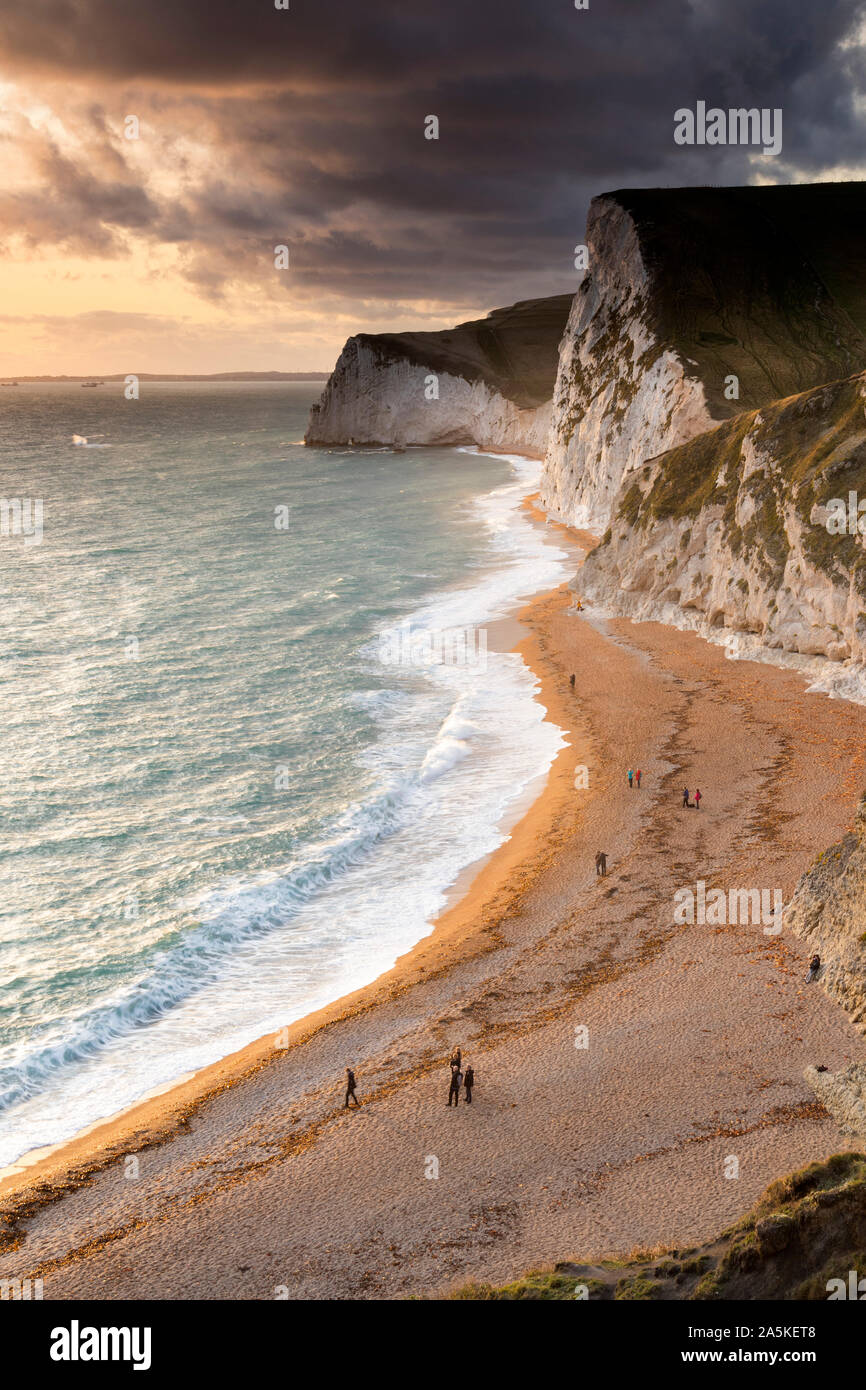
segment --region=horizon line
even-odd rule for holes
[[[312,369],[295,372],[265,371],[234,371],[210,373],[202,372],[185,373],[169,372],[105,373],[94,372],[90,373],[40,374],[17,374],[12,372],[0,374],[0,385],[28,382],[77,381],[124,382],[128,376],[133,375],[142,380],[312,380],[327,379],[331,374],[331,369],[325,370]]]

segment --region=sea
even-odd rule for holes
[[[322,383],[141,383],[138,400],[126,400],[123,383],[0,386],[0,710],[0,1166],[63,1139],[375,978],[428,932],[459,877],[506,839],[517,809],[564,744],[562,731],[546,720],[536,678],[517,653],[498,649],[490,625],[569,576],[568,554],[521,506],[538,481],[539,463],[457,449],[304,448],[303,430]]]

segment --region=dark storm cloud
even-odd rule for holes
[[[505,0],[429,3],[406,0],[292,0],[289,11],[279,11],[267,0],[147,0],[11,0],[0,17],[0,49],[11,64],[32,71],[70,73],[124,80],[229,85],[262,82],[353,85],[360,90],[436,81],[454,70],[480,75],[533,69],[566,76],[575,41],[575,23],[597,22],[565,3]],[[598,15],[641,26],[647,6],[634,0],[607,0]],[[690,8],[685,0],[669,0],[662,8],[665,22],[687,23]]]
[[[0,52],[13,76],[73,79],[86,90],[80,117],[100,158],[97,172],[53,151],[42,151],[46,196],[0,206],[0,216],[33,222],[38,237],[68,234],[101,253],[128,229],[181,246],[189,279],[207,296],[217,297],[227,282],[249,281],[278,294],[289,284],[272,270],[272,246],[283,240],[292,247],[291,293],[485,303],[572,287],[571,248],[581,238],[588,200],[596,192],[627,185],[745,182],[750,176],[748,152],[737,148],[684,149],[673,144],[673,112],[702,98],[711,105],[783,108],[785,147],[770,176],[800,177],[862,158],[862,50],[843,47],[862,11],[860,0],[691,0],[591,0],[589,11],[576,11],[571,0],[449,0],[428,4],[413,0],[292,0],[289,12],[263,0],[119,0],[8,0],[0,21]],[[138,186],[111,134],[129,92],[165,140],[206,142],[215,156],[168,197]],[[423,140],[423,119],[432,113],[441,119],[440,140]]]

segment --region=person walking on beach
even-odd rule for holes
[[[638,769],[635,774],[636,785],[639,790],[640,787],[642,774],[640,769]]]
[[[634,771],[630,768],[627,773],[628,783],[630,790],[633,785]]]
[[[683,790],[683,798],[682,807],[685,808],[690,806],[689,795],[689,791],[686,787]]]
[[[471,1065],[467,1065],[464,1078],[465,1104],[471,1104],[472,1098],[472,1088],[474,1084],[474,1071]]]
[[[344,1108],[348,1108],[350,1096],[354,1100],[355,1106],[358,1107],[359,1103],[355,1094],[356,1080],[353,1070],[347,1067],[346,1071],[347,1085]]]
[[[811,982],[816,979],[821,967],[820,955],[816,954],[810,959],[808,972],[806,978],[806,982]]]
[[[598,850],[595,861],[597,876],[606,876],[606,869],[607,857],[605,853]]]
[[[455,1107],[459,1104],[459,1091],[464,1078],[462,1073],[459,1067],[452,1068],[451,1079],[447,1104],[450,1108],[452,1101],[452,1096]]]
[[[694,804],[696,809],[700,809],[701,793],[699,789],[696,789],[694,797]]]

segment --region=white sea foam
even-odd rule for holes
[[[517,653],[489,651],[484,664],[444,665],[389,674],[389,687],[355,695],[376,722],[380,737],[359,756],[379,786],[375,798],[346,808],[327,838],[262,874],[197,895],[198,925],[162,950],[142,977],[84,1010],[55,1037],[48,1029],[41,1046],[0,1071],[0,1103],[6,1101],[0,1163],[13,1161],[26,1148],[53,1143],[117,1108],[374,979],[426,934],[460,873],[504,842],[509,811],[550,764],[565,741],[538,701],[538,681]],[[403,618],[415,629],[480,627],[512,611],[519,602],[567,578],[567,553],[544,536],[520,507],[537,480],[540,464],[514,458],[513,479],[476,502],[472,515],[492,538],[496,563],[475,572],[470,583],[436,594]],[[375,650],[366,650],[360,660],[375,663]],[[63,1070],[63,1087],[48,1084]],[[212,819],[230,828],[238,818]]]

